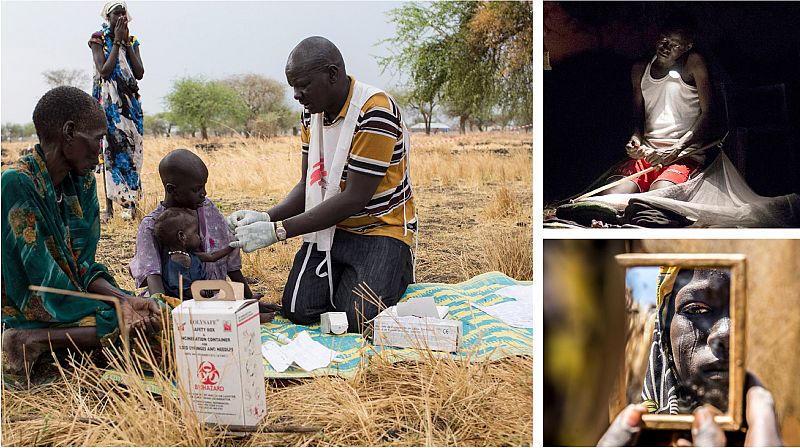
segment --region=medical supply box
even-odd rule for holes
[[[410,348],[427,349],[446,352],[457,352],[460,348],[463,328],[461,320],[445,319],[448,307],[440,306],[432,306],[432,299],[426,306],[422,302],[406,304],[402,303],[384,310],[376,316],[373,322],[373,344],[379,345]]]
[[[236,431],[254,431],[266,413],[264,370],[262,363],[260,327],[258,303],[254,300],[234,300],[234,291],[228,283],[220,280],[205,280],[192,282],[192,296],[197,299],[185,301],[172,311],[173,338],[180,393],[202,423],[229,427]],[[210,300],[201,298],[200,291],[220,289],[219,297]]]

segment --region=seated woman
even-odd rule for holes
[[[97,162],[102,140],[106,132],[105,113],[96,100],[79,89],[71,87],[58,87],[46,93],[38,102],[33,113],[33,120],[39,141],[33,152],[2,173],[2,298],[3,348],[6,372],[19,375],[29,370],[40,355],[48,350],[73,347],[82,350],[94,348],[113,341],[119,333],[116,313],[112,304],[79,297],[29,291],[29,286],[34,285],[113,296],[119,299],[125,323],[130,331],[137,330],[152,333],[160,328],[160,308],[156,301],[131,296],[119,289],[105,266],[94,261],[100,234],[98,198],[93,170]]]
[[[642,394],[642,399],[649,412],[661,414],[690,413],[701,404],[710,404],[724,412],[728,405],[730,310],[730,273],[724,269],[681,269],[677,267],[663,267],[658,278],[657,309],[649,359]]]

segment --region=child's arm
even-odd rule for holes
[[[212,252],[196,252],[195,254],[201,261],[206,262],[215,262],[223,258],[231,253],[235,249],[232,247],[225,247],[225,248]]]
[[[241,271],[237,269],[238,270],[233,271],[229,271],[227,274],[231,281],[243,283],[244,287],[244,295],[245,299],[251,299],[253,295],[244,276]]]
[[[159,293],[163,294],[165,292],[163,284],[162,276],[159,274],[151,274],[146,277],[147,284],[150,295],[153,295]]]

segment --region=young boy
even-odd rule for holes
[[[202,244],[202,240],[199,234],[197,221],[193,212],[187,209],[174,207],[166,210],[155,219],[154,234],[162,249],[161,257],[162,261],[161,275],[165,294],[174,297],[181,297],[181,283],[180,278],[182,277],[183,300],[192,299],[191,286],[195,280],[204,280],[209,278],[203,266],[204,263],[213,263],[230,254],[235,248],[228,247],[212,252],[198,252]]]
[[[197,249],[204,252],[212,252],[227,248],[233,239],[224,216],[206,196],[205,186],[208,176],[207,167],[197,155],[185,149],[176,149],[167,154],[161,161],[158,168],[160,177],[165,190],[164,200],[149,214],[144,217],[138,229],[135,254],[129,266],[129,272],[134,279],[137,287],[147,287],[149,294],[165,293],[162,266],[162,248],[155,237],[154,230],[156,219],[167,210],[173,208],[188,208],[197,226],[201,242]],[[241,271],[241,260],[239,250],[237,249],[217,261],[203,263],[203,267],[208,279],[230,280],[243,283],[245,298],[250,299],[253,295]]]

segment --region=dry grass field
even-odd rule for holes
[[[47,369],[60,371],[61,380],[23,392],[2,390],[2,445],[92,445],[115,446],[150,445],[224,445],[247,446],[294,445],[342,445],[393,446],[416,445],[530,445],[532,441],[532,360],[526,356],[479,364],[433,359],[412,363],[391,364],[377,360],[351,380],[329,377],[317,379],[267,382],[268,413],[262,431],[249,436],[236,438],[202,428],[174,397],[154,395],[136,386],[125,388],[99,381],[100,370],[87,361]],[[520,280],[532,280],[531,184],[532,135],[525,133],[484,133],[463,135],[412,136],[412,176],[420,223],[416,281],[456,283],[495,269]],[[289,192],[299,176],[300,153],[298,137],[282,137],[269,140],[213,139],[214,150],[196,150],[209,167],[208,195],[225,214],[241,208],[265,210]],[[243,273],[257,280],[252,290],[265,294],[264,300],[277,303],[299,240],[243,255]],[[134,252],[137,222],[125,222],[116,217],[103,227],[97,259],[107,265],[123,288],[135,288],[126,268]],[[156,169],[159,159],[171,149],[182,147],[195,150],[198,139],[145,139],[144,193],[141,208],[148,213],[164,195]],[[3,144],[4,167],[26,144]],[[303,429],[313,432],[284,432]]]

